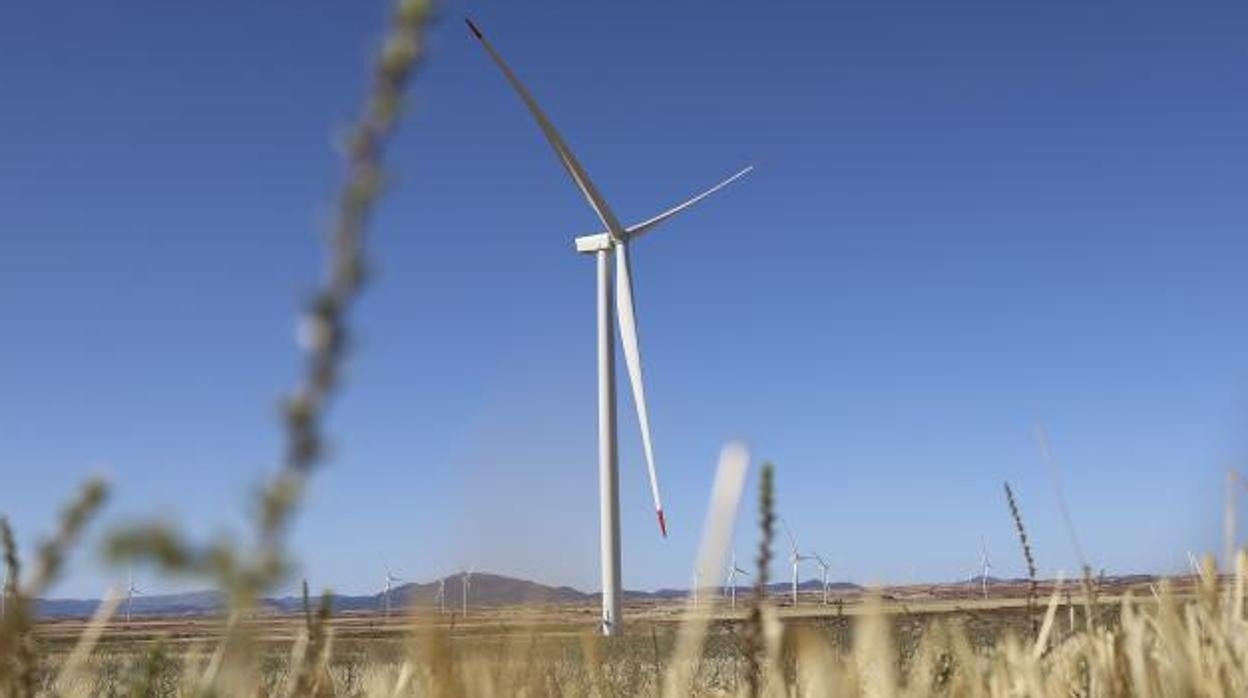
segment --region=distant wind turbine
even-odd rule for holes
[[[437,601],[439,605],[439,613],[445,615],[445,584],[446,578],[444,577],[439,579],[438,584],[437,597]]]
[[[138,595],[142,595],[142,591],[137,587],[133,579],[132,568],[128,573],[127,594],[126,601],[125,620],[127,624],[130,624],[132,616],[132,606],[134,596]]]
[[[982,595],[984,599],[988,599],[988,572],[992,567],[990,563],[985,540],[981,536],[981,549],[980,572],[980,576]]]
[[[1194,553],[1190,550],[1188,550],[1187,555],[1191,572],[1194,579],[1199,580],[1202,576],[1201,567]]]
[[[403,581],[402,578],[393,573],[391,569],[387,566],[385,574],[384,609],[384,618],[388,623],[391,613],[392,602],[391,597],[393,584]]]
[[[732,555],[727,581],[731,602],[731,607],[734,611],[736,605],[737,579],[737,575],[750,576],[748,572],[742,569],[736,564],[735,550]]]
[[[646,403],[628,252],[631,242],[750,171],[749,166],[698,195],[649,219],[628,227],[622,225],[567,144],[524,85],[471,20],[467,20],[468,27],[524,103],[563,166],[602,223],[604,231],[575,239],[576,251],[595,255],[597,272],[598,435],[599,456],[602,604],[601,629],[606,636],[616,634],[622,627],[619,507],[614,349],[611,309],[613,294],[621,341],[638,419],[653,501],[661,535],[667,537],[667,525],[660,495]],[[615,288],[612,292],[612,257],[615,265]]]
[[[798,600],[799,568],[802,561],[811,559],[809,556],[800,554],[797,543],[786,522],[782,517],[781,522],[791,547],[790,560],[792,568],[792,603],[795,608],[798,604]]]
[[[470,569],[462,573],[461,578],[462,606],[462,615],[466,617],[468,602],[469,589],[470,587],[472,573]]]
[[[822,601],[823,605],[828,605],[829,575],[830,565],[817,553],[813,553],[813,558],[817,564],[821,568],[822,582]]]

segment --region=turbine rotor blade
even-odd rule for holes
[[[631,271],[628,260],[628,242],[621,242],[615,246],[616,270],[616,308],[621,340],[638,418],[653,498],[659,525],[663,537],[667,536],[666,523],[661,500],[653,451],[644,388],[637,326],[633,301]]]
[[[625,235],[624,230],[604,199],[568,146],[549,119],[523,84],[490,43],[479,29],[470,19],[465,19],[467,25],[527,107],[566,170],[597,214],[603,224],[615,240],[622,240]]]
[[[629,238],[638,237],[654,229],[670,218],[690,207],[752,171],[754,165],[750,165],[705,191],[676,206],[640,223],[630,226],[625,232]]]
[[[786,536],[789,540],[792,552],[794,555],[798,554],[796,542],[790,531],[785,519],[781,518],[780,520]]]

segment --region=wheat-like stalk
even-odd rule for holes
[[[341,367],[350,345],[347,319],[366,278],[365,235],[383,188],[383,163],[386,146],[395,129],[405,87],[424,50],[423,34],[431,12],[429,0],[396,0],[388,32],[374,67],[371,87],[344,145],[345,172],[330,233],[324,281],[306,303],[300,322],[300,340],[305,353],[302,373],[294,389],[283,399],[283,422],[286,445],[281,468],[259,494],[255,547],[245,552],[226,542],[192,543],[177,530],[155,521],[119,528],[110,538],[108,549],[114,558],[145,558],[167,572],[212,578],[229,594],[230,610],[226,633],[202,683],[213,691],[225,663],[238,662],[254,667],[255,658],[242,648],[250,643],[243,618],[265,590],[272,588],[292,567],[285,548],[285,534],[312,470],[325,458],[323,427],[326,411],[340,387]],[[320,680],[313,665],[324,660],[325,634],[318,632],[312,639],[293,686],[297,695],[315,695]]]
[[[232,545],[220,543],[193,544],[173,528],[158,522],[143,522],[114,531],[108,545],[113,558],[146,558],[169,572],[214,578],[229,593],[235,609],[251,607],[261,593],[283,578],[290,566],[284,547],[284,535],[311,472],[325,457],[323,425],[327,408],[340,387],[341,366],[349,348],[347,317],[362,288],[366,275],[365,234],[383,188],[383,162],[386,145],[396,126],[404,88],[424,49],[423,33],[431,12],[429,0],[396,0],[389,32],[383,43],[360,115],[344,144],[345,174],[330,235],[324,282],[306,304],[300,322],[301,343],[305,352],[303,372],[296,386],[283,401],[283,423],[286,442],[283,466],[259,494],[255,549],[245,556]]]
[[[1004,488],[1009,508],[1027,567],[1029,583],[1027,601],[1027,616],[1033,638],[1037,632],[1036,622],[1034,617],[1036,605],[1038,584],[1037,577],[1037,568],[1024,523],[1015,495],[1010,485],[1006,482]]]
[[[762,466],[759,485],[759,529],[760,533],[755,570],[755,577],[752,602],[745,630],[746,677],[749,695],[753,698],[759,695],[762,678],[762,661],[764,654],[764,607],[766,603],[776,523],[775,502],[774,465],[769,462]]]
[[[89,522],[107,499],[108,489],[102,480],[90,479],[83,485],[74,499],[62,509],[56,533],[38,545],[33,571],[25,583],[20,580],[21,565],[11,527],[6,519],[0,521],[0,543],[4,549],[5,566],[10,576],[4,620],[0,627],[0,685],[11,697],[34,698],[41,654],[34,631],[35,619],[31,601],[47,590],[60,577],[67,556],[78,540]]]

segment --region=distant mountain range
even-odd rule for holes
[[[553,604],[582,602],[595,597],[567,586],[554,587],[527,580],[489,573],[473,573],[468,586],[470,606],[502,606],[528,604]],[[444,584],[445,603],[448,608],[460,607],[463,599],[463,581],[461,575],[452,575],[427,583],[411,583],[395,586],[391,591],[391,602],[394,607],[432,607],[438,604],[438,592],[440,584]],[[379,610],[385,606],[384,591],[373,595],[355,596],[333,595],[332,602],[335,611],[360,611]],[[302,601],[298,596],[267,600],[280,610],[291,611],[301,609]]]
[[[527,580],[489,573],[473,573],[469,585],[469,606],[506,606],[528,604],[576,604],[596,601],[601,594],[584,592],[568,586],[551,586]],[[157,595],[136,595],[132,601],[132,614],[140,616],[200,616],[218,614],[225,605],[225,597],[217,591],[198,591],[188,593]],[[425,583],[409,583],[396,586],[390,591],[393,608],[436,606],[440,581],[444,586],[446,608],[458,608],[462,602],[462,578],[457,574]],[[100,604],[100,599],[39,599],[36,603],[37,614],[44,618],[88,618]],[[332,595],[331,602],[335,613],[383,610],[385,591],[371,595]],[[261,608],[276,613],[298,612],[302,607],[302,599],[296,595],[262,599]],[[625,590],[624,597],[632,600],[653,599],[659,600],[683,598],[690,592],[686,589],[661,589],[656,591]],[[843,582],[829,584],[830,589],[840,592],[861,590],[857,585]],[[821,581],[811,579],[799,583],[800,591],[822,590]],[[768,586],[772,593],[783,593],[791,589],[790,584],[777,582]],[[748,589],[748,585],[739,585],[740,590]]]
[[[600,597],[599,593],[587,593],[568,586],[551,586],[528,580],[488,573],[473,573],[469,587],[469,605],[474,607],[546,604],[576,604],[595,603]],[[134,596],[131,613],[138,616],[207,616],[219,613],[225,606],[225,597],[215,590],[175,594]],[[463,599],[462,578],[458,574],[426,583],[411,583],[395,586],[391,591],[392,608],[436,607],[440,582],[444,585],[445,603],[448,609],[459,609]],[[38,599],[35,611],[43,618],[88,618],[100,604],[100,599]],[[385,606],[384,591],[369,595],[332,595],[331,601],[334,613],[381,611]],[[689,594],[689,589],[666,588],[653,591],[625,590],[624,597],[632,601],[681,599]],[[261,608],[272,613],[292,613],[302,610],[302,600],[295,595],[262,599]],[[1153,575],[1119,575],[1102,580],[1110,589],[1156,581]],[[923,586],[932,589],[978,589],[982,583],[977,575],[969,579]],[[829,583],[831,592],[842,594],[862,591],[864,587],[846,582]],[[781,597],[791,592],[791,581],[778,581],[767,585],[771,594]],[[988,585],[994,587],[1028,584],[1025,578],[1004,579],[988,576]],[[819,592],[823,587],[818,579],[808,579],[798,583],[801,592]],[[746,593],[751,587],[747,584],[740,584],[737,591]],[[706,585],[706,590],[719,589],[719,585]],[[1041,584],[1051,584],[1053,580],[1040,580]],[[124,614],[124,606],[117,611]]]
[[[148,596],[144,595],[135,595],[132,600],[131,612],[135,615],[164,615],[168,616],[181,615],[206,615],[214,613],[224,607],[224,595],[215,591],[198,591],[186,593]],[[84,618],[92,615],[101,602],[99,599],[38,599],[35,604],[37,616],[48,618]]]

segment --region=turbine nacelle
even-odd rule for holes
[[[575,247],[577,252],[585,254],[592,254],[597,252],[610,250],[615,244],[609,233],[603,232],[596,234],[582,236],[575,238]]]

